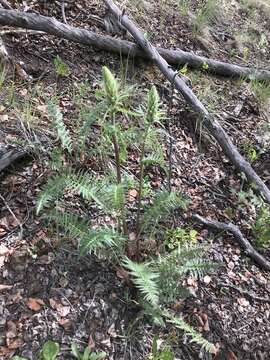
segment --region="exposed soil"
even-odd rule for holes
[[[153,336],[157,334],[170,343],[178,359],[266,360],[270,358],[270,275],[258,268],[242,251],[230,235],[212,233],[181,214],[175,214],[173,221],[180,225],[190,225],[198,230],[200,242],[208,245],[207,258],[220,263],[218,271],[198,281],[190,277],[185,284],[195,294],[184,302],[179,301],[175,310],[221,350],[215,356],[204,352],[171,329],[164,330],[156,327],[141,316],[134,289],[128,286],[114,268],[108,268],[104,261],[93,257],[79,258],[76,251],[76,244],[62,241],[35,213],[36,196],[41,186],[50,175],[42,155],[34,153],[34,158],[18,164],[1,175],[0,194],[1,209],[0,218],[0,358],[9,359],[15,354],[36,360],[42,344],[50,338],[62,345],[60,359],[70,359],[70,342],[105,351],[108,359],[145,359],[150,352]],[[152,66],[139,60],[126,60],[114,55],[45,35],[14,33],[2,37],[11,57],[24,63],[23,67],[33,80],[28,82],[9,71],[9,85],[13,76],[14,92],[17,102],[16,110],[8,101],[10,87],[2,87],[0,97],[0,144],[7,149],[29,136],[38,148],[52,149],[54,142],[50,121],[44,112],[44,103],[57,92],[66,123],[70,125],[77,113],[72,95],[74,83],[89,82],[91,87],[90,102],[101,78],[101,68],[105,64],[117,74],[126,76],[128,82],[139,86],[142,94],[154,83],[157,87],[166,108],[170,99],[170,86]],[[226,61],[268,69],[270,56],[269,46],[270,38],[269,14],[261,7],[242,6],[240,1],[223,1],[223,15],[219,15],[217,22],[195,35],[192,31],[191,16],[180,15],[177,1],[165,1],[145,2],[144,10],[136,5],[125,5],[155,45],[171,48],[178,48]],[[238,202],[237,193],[249,187],[227,160],[205,129],[196,129],[196,120],[179,95],[175,94],[171,114],[171,128],[173,139],[173,188],[180,190],[191,200],[190,211],[214,219],[236,223],[250,241],[255,241],[247,224],[254,221],[254,206]],[[270,109],[269,100],[262,104],[248,83],[212,77],[206,74],[188,71],[185,75],[200,99],[217,116],[228,133],[244,155],[249,156],[248,149],[253,148],[259,154],[253,161],[254,167],[270,187],[270,145],[269,125]],[[92,14],[103,18],[105,11],[102,1],[91,0],[85,1],[80,0],[66,5],[66,17],[70,24],[105,34],[105,29],[88,15]],[[60,3],[38,1],[10,2],[14,8],[27,11],[36,11],[62,20]],[[60,80],[54,69],[53,60],[57,55],[70,67],[70,76]],[[155,169],[149,173],[153,188],[158,188],[166,179]],[[26,126],[27,113],[21,105],[28,99],[34,99],[30,127]],[[195,12],[199,5],[197,1],[191,1],[190,11]],[[269,257],[270,249],[263,249],[264,256]],[[130,159],[130,164],[134,169],[134,161]]]

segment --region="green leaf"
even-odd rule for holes
[[[157,90],[155,86],[152,86],[149,92],[148,93],[147,106],[146,121],[150,124],[152,124],[160,119],[160,115],[159,106],[160,108],[159,96]]]
[[[157,307],[159,300],[159,294],[157,282],[159,275],[151,268],[149,263],[141,263],[139,264],[132,261],[128,258],[124,258],[123,264],[130,272],[133,278],[133,281],[137,287],[143,295],[145,300],[149,302],[152,306]]]
[[[191,337],[190,343],[191,342],[193,342],[201,346],[207,351],[211,353],[215,353],[216,349],[214,345],[203,338],[201,334],[194,330],[190,325],[185,322],[182,318],[178,317],[177,318],[165,311],[163,313],[166,318],[167,318],[168,322],[173,324],[174,325],[178,328],[184,331],[185,334]]]
[[[61,141],[62,148],[68,151],[69,154],[71,154],[73,150],[72,142],[70,134],[63,121],[63,116],[60,110],[59,106],[58,106],[52,102],[51,101],[48,105],[48,112],[50,116],[54,119],[55,126],[59,140]]]
[[[90,356],[89,360],[101,360],[105,358],[106,357],[106,353],[104,352],[100,352],[96,353],[90,354]]]
[[[44,360],[55,360],[60,351],[60,348],[58,343],[49,340],[43,345],[42,352],[42,356]]]
[[[64,190],[66,186],[66,179],[67,179],[66,175],[61,174],[54,177],[48,180],[47,182],[42,188],[37,200],[37,206],[36,211],[38,215],[40,212],[48,203],[53,201],[59,197],[62,196]]]
[[[10,359],[13,360],[29,360],[23,357],[18,356],[14,356]]]
[[[71,344],[71,349],[72,355],[78,359],[79,360],[81,360],[82,355],[79,350],[76,344],[74,343]]]
[[[91,351],[89,347],[87,346],[84,351],[83,355],[82,360],[87,360],[91,359],[90,352],[91,354]]]

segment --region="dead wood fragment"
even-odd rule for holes
[[[231,223],[225,223],[207,219],[197,214],[195,214],[194,216],[193,214],[193,219],[205,225],[206,226],[217,230],[224,231],[231,233],[234,237],[238,243],[243,249],[245,251],[246,255],[253,259],[259,266],[266,270],[270,271],[270,262],[266,259],[258,252],[256,251],[250,243],[244,236],[241,232],[239,228],[235,225]]]
[[[244,290],[238,286],[236,286],[232,284],[219,282],[218,285],[220,287],[228,287],[234,289],[234,290],[239,292],[240,294],[245,296],[251,299],[256,301],[270,303],[270,298],[262,297],[258,296],[251,292],[246,290]]]
[[[160,70],[163,74],[175,87],[182,95],[186,101],[199,116],[199,118],[202,124],[216,140],[226,155],[237,169],[239,171],[244,173],[248,179],[256,185],[261,194],[270,205],[270,191],[269,189],[253,169],[249,162],[247,162],[239,152],[236,146],[232,142],[230,138],[218,121],[219,120],[213,118],[205,107],[179,75],[179,73],[175,71],[159,53],[155,47],[147,40],[143,34],[129,17],[116,6],[112,0],[103,0],[106,5],[115,17],[129,32],[153,62]]]
[[[140,57],[145,59],[149,59],[149,55],[142,50],[139,46],[129,41],[117,39],[113,37],[101,35],[85,29],[76,28],[60,22],[53,18],[47,17],[33,13],[25,13],[20,11],[0,9],[0,25],[5,25],[40,31],[43,31],[49,34],[72,41],[83,44],[93,46],[99,49],[132,57]],[[164,59],[172,65],[181,66],[186,64],[191,68],[202,70],[208,67],[207,71],[217,75],[235,78],[251,78],[260,81],[270,82],[270,71],[251,68],[223,62],[196,55],[190,52],[179,50],[170,50],[162,48],[157,48],[157,50]]]
[[[21,150],[13,149],[11,150],[6,152],[0,156],[0,172],[1,172],[17,161],[26,157],[28,154],[25,150]]]
[[[11,10],[12,8],[12,7],[7,0],[0,0],[0,4],[1,4],[3,8]]]

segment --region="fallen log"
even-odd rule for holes
[[[145,52],[153,62],[170,82],[182,95],[191,108],[198,114],[201,122],[204,126],[216,140],[224,152],[237,169],[245,174],[248,179],[256,185],[261,194],[270,205],[270,191],[263,181],[257,174],[249,163],[245,160],[218,121],[212,117],[206,108],[182,79],[177,72],[172,69],[167,62],[159,53],[155,47],[147,40],[143,34],[129,17],[116,6],[112,0],[103,0],[107,7],[112,13],[130,33]]]
[[[241,232],[239,228],[235,225],[231,223],[225,223],[207,219],[197,214],[195,214],[194,216],[193,214],[193,219],[208,227],[218,230],[228,232],[232,234],[238,243],[243,249],[247,256],[248,256],[254,260],[259,266],[268,271],[270,271],[270,262],[266,259],[258,252],[256,251],[250,243],[244,236]]]
[[[133,57],[140,57],[148,60],[149,55],[142,50],[139,46],[129,41],[117,39],[110,36],[101,35],[85,29],[77,28],[71,26],[60,22],[54,18],[44,16],[34,13],[27,13],[14,10],[10,10],[0,9],[0,25],[4,25],[46,32],[48,34],[79,43],[96,47],[98,49]],[[211,59],[188,52],[180,50],[170,50],[162,48],[157,48],[157,50],[164,59],[169,63],[176,66],[182,66],[186,64],[191,68],[202,70],[207,68],[207,71],[214,74],[227,77],[253,79],[260,81],[270,82],[270,70],[261,70],[237,65]]]
[[[11,150],[2,152],[2,154],[0,154],[0,172],[1,172],[19,160],[24,158],[28,156],[28,153],[24,150],[13,149]]]

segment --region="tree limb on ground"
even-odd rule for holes
[[[217,230],[224,231],[231,233],[234,237],[238,243],[244,250],[247,256],[248,256],[254,260],[259,266],[266,270],[270,271],[270,262],[266,259],[259,253],[255,250],[248,240],[244,237],[239,228],[235,225],[231,223],[225,223],[207,219],[197,214],[195,214],[192,218],[206,226]]]
[[[24,158],[28,156],[28,153],[25,151],[24,150],[12,149],[12,150],[5,152],[0,156],[0,173],[13,164],[19,160]]]
[[[251,292],[246,290],[243,290],[241,287],[233,285],[233,284],[218,282],[218,284],[217,284],[220,288],[224,287],[228,287],[233,289],[233,290],[237,291],[242,295],[248,297],[252,300],[254,300],[256,301],[270,303],[270,298],[268,297],[262,297],[258,296]]]
[[[139,46],[129,41],[117,39],[110,36],[100,35],[86,29],[76,28],[60,22],[54,18],[47,17],[33,13],[27,13],[14,10],[10,10],[0,9],[0,25],[4,25],[34,30],[43,31],[48,34],[86,45],[90,45],[102,50],[133,57],[140,57],[145,59],[149,59],[149,55],[142,50]],[[171,50],[160,48],[156,49],[165,60],[172,65],[181,66],[186,64],[191,68],[202,70],[206,68],[208,72],[227,77],[238,78],[255,79],[261,81],[270,82],[270,70],[262,70],[241,66],[211,59],[202,56],[198,56],[192,53],[180,50]]]
[[[236,146],[232,142],[228,135],[217,120],[213,118],[205,107],[179,75],[179,73],[175,71],[159,53],[155,47],[147,40],[143,34],[129,17],[116,6],[112,0],[103,0],[107,7],[112,13],[130,33],[145,52],[153,62],[170,82],[182,95],[186,101],[199,116],[202,124],[216,140],[226,155],[237,169],[239,171],[244,173],[248,179],[256,185],[261,194],[270,205],[270,191],[261,178],[257,174],[252,167],[249,162],[247,162],[239,152]]]

